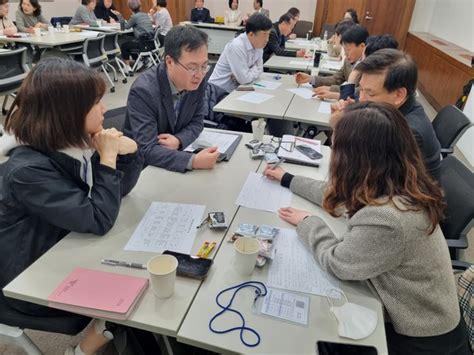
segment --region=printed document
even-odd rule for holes
[[[260,312],[263,314],[282,319],[305,325],[308,325],[308,318],[310,299],[308,296],[296,294],[272,288],[267,288],[267,294],[263,300]]]
[[[229,148],[235,141],[240,136],[233,134],[221,133],[212,131],[204,130],[195,141],[204,141],[209,143],[213,146],[217,146],[220,153],[226,153]],[[183,150],[189,152],[193,152],[196,148],[192,143],[187,147]]]
[[[333,277],[322,270],[311,254],[297,235],[295,230],[287,229],[280,229],[279,233],[275,241],[276,253],[275,258],[271,261],[268,273],[267,285],[271,287],[312,294],[326,296],[327,291],[335,288],[339,288],[339,282]]]
[[[255,209],[267,211],[276,213],[280,207],[287,207],[291,204],[292,193],[289,189],[282,187],[279,182],[273,181],[263,176],[261,173],[250,172],[245,183],[241,190],[236,202],[237,205]]]
[[[312,90],[308,88],[296,88],[292,89],[287,89],[287,91],[289,91],[293,93],[298,96],[302,97],[304,99],[310,99],[312,98],[314,93],[313,90]]]
[[[153,252],[160,253],[166,250],[170,250],[190,254],[196,234],[197,228],[200,224],[205,210],[205,206],[201,205],[182,204],[162,202],[153,202],[147,211],[123,250]]]
[[[237,100],[251,103],[260,104],[274,97],[274,95],[272,95],[256,92],[252,92],[245,94],[237,98]]]
[[[255,87],[270,90],[274,90],[281,86],[281,83],[275,81],[265,80],[259,80],[253,84]]]

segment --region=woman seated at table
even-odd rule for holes
[[[71,60],[51,58],[40,61],[24,80],[5,123],[5,133],[0,139],[0,152],[10,158],[2,166],[0,192],[0,247],[2,254],[0,261],[0,289],[6,285],[71,231],[103,235],[111,229],[118,215],[122,197],[132,190],[138,179],[143,161],[137,150],[137,144],[115,129],[104,129],[102,125],[106,109],[101,101],[106,86],[97,72]],[[21,301],[3,298],[7,305],[25,314],[42,318],[46,324],[51,316],[82,317],[62,311]],[[105,322],[97,321],[86,333],[76,354],[91,354],[108,341],[102,334]],[[74,350],[70,348],[68,354],[74,354]],[[90,319],[84,318],[86,325]]]
[[[19,6],[16,12],[16,23],[18,31],[23,32],[34,33],[34,28],[47,29],[48,27],[48,22],[41,13],[42,12],[41,7],[37,0],[20,0]]]
[[[119,21],[119,17],[121,16],[120,12],[116,11],[113,5],[113,4],[112,0],[99,0],[94,10],[95,16],[96,14],[97,19],[101,19],[108,23],[114,23]]]
[[[165,38],[170,29],[173,27],[172,19],[168,10],[167,9],[167,0],[153,0],[154,5],[148,14],[152,17],[151,18],[152,23],[157,27],[158,34],[158,38],[160,42],[160,47],[163,47]]]
[[[96,6],[96,0],[81,0],[81,4],[76,11],[74,16],[70,22],[70,25],[74,25],[85,24],[89,25],[97,20],[94,10]]]
[[[225,25],[234,26],[240,26],[242,22],[242,13],[238,10],[239,2],[238,0],[229,0],[228,2],[229,10],[226,10],[224,14],[224,21]]]
[[[134,39],[128,41],[121,44],[122,57],[126,65],[126,71],[131,72],[132,70],[130,65],[131,63],[131,59],[132,51],[140,49],[140,44],[139,40],[141,36],[153,36],[153,32],[154,32],[152,23],[148,15],[142,12],[141,11],[141,4],[140,0],[128,0],[127,4],[130,9],[133,13],[127,22],[123,18],[119,21],[124,22],[125,29],[133,28]]]
[[[342,117],[335,125],[329,171],[328,183],[301,176],[294,176],[277,167],[273,170],[268,168],[263,172],[267,177],[277,180],[297,194],[321,206],[333,216],[347,216],[347,232],[337,238],[323,219],[308,212],[289,207],[280,209],[279,214],[281,218],[296,226],[297,233],[325,271],[342,280],[367,281],[372,285],[383,304],[388,317],[385,325],[389,354],[469,354],[466,326],[461,318],[449,253],[444,236],[438,224],[443,216],[444,204],[441,189],[428,175],[416,142],[404,117],[397,109],[387,104],[373,103],[364,103],[348,106]]]
[[[0,0],[0,35],[11,35],[16,33],[17,29],[13,22],[7,17],[9,11],[9,7],[8,0]]]

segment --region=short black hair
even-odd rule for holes
[[[346,10],[345,13],[349,13],[351,17],[353,22],[357,24],[359,24],[358,16],[356,10],[352,9],[354,8],[350,8]]]
[[[341,43],[345,43],[348,44],[352,43],[358,46],[363,43],[365,43],[369,35],[367,30],[366,28],[361,26],[362,25],[355,24],[346,30],[342,35],[341,39]]]
[[[248,33],[253,32],[251,33],[256,33],[259,31],[266,31],[271,30],[271,29],[273,25],[270,19],[264,15],[259,13],[258,13],[251,15],[248,19],[245,26],[245,32]]]
[[[167,0],[157,0],[157,6],[159,6],[165,8],[167,7]]]
[[[290,8],[287,12],[290,14],[294,17],[299,16],[300,14],[300,10],[298,8],[294,7]]]
[[[259,3],[260,7],[263,7],[263,0],[255,0],[255,2]]]
[[[413,95],[415,93],[417,82],[417,66],[411,56],[397,49],[388,48],[386,49],[381,49],[367,57],[357,65],[357,70],[362,74],[380,74],[385,73],[384,87],[389,93],[401,88],[406,88],[407,92],[407,96]]]
[[[381,49],[387,48],[398,49],[398,43],[392,35],[388,34],[384,34],[382,35],[377,35],[369,36],[366,41],[365,55],[366,57]]]
[[[280,24],[284,22],[289,23],[294,19],[294,15],[293,17],[290,13],[286,13],[282,15],[281,15],[277,23]]]
[[[348,19],[344,19],[340,21],[335,25],[335,33],[340,36],[351,27],[356,25],[352,20]]]
[[[194,51],[204,46],[208,47],[208,35],[203,31],[193,26],[184,26],[181,25],[172,27],[166,36],[164,45],[165,49],[164,54],[169,56],[175,60],[179,60],[181,56],[183,50],[188,51]]]
[[[232,9],[232,6],[233,0],[229,0],[228,3],[229,8]],[[237,0],[237,4],[238,3],[240,2]]]

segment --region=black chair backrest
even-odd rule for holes
[[[140,35],[139,40],[139,48],[140,52],[150,52],[156,49],[156,44],[153,33],[144,33]]]
[[[127,107],[123,105],[123,107],[116,108],[108,111],[104,114],[104,118],[103,127],[106,128],[115,128],[120,131],[123,129],[127,111]]]
[[[26,64],[26,47],[21,47],[23,48],[12,50],[4,51],[0,52],[0,94],[7,94],[19,88],[23,80],[26,76],[29,70]]]
[[[297,22],[293,30],[293,33],[295,33],[297,37],[306,37],[306,34],[311,31],[312,31],[313,27],[313,23],[314,22],[301,20]]]
[[[441,110],[436,116],[432,123],[434,130],[442,148],[447,149],[453,146],[470,124],[469,118],[461,111],[456,107],[452,105],[448,105]]]
[[[117,54],[115,53],[120,53],[120,48],[118,44],[118,38],[119,34],[118,32],[115,32],[111,33],[105,33],[104,44],[103,43],[105,53],[108,55]]]
[[[326,33],[327,31],[327,39],[329,39],[334,35],[335,31],[335,25],[333,24],[324,24],[320,34],[321,39],[323,39],[325,31]]]
[[[445,197],[447,205],[446,218],[440,225],[446,239],[459,239],[460,235],[472,222],[474,218],[474,173],[455,157],[451,155],[441,161],[440,183],[445,193]]]
[[[83,52],[83,58],[84,62],[87,66],[94,67],[99,67],[107,60],[107,56],[105,55],[103,45],[105,36],[102,34],[94,38],[87,38],[84,43]]]
[[[65,16],[61,17],[52,17],[50,21],[53,26],[57,26],[56,25],[58,22],[62,24],[60,25],[65,25],[69,24],[72,19],[72,17],[68,16]]]

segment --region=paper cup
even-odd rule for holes
[[[239,274],[248,276],[251,275],[255,267],[256,262],[260,248],[260,244],[258,240],[254,238],[248,237],[241,237],[234,242],[235,256],[235,268]]]
[[[263,138],[265,129],[266,123],[265,121],[255,120],[251,122],[252,126],[252,128],[253,138],[261,142],[263,142]]]
[[[33,34],[35,34],[33,35],[37,37],[41,36],[41,29],[39,28],[34,28],[33,30],[34,30]]]
[[[55,33],[55,30],[53,26],[48,26],[48,32],[51,36],[52,35]]]
[[[65,33],[69,33],[70,32],[70,28],[69,25],[64,25],[62,26],[63,28]]]
[[[156,256],[149,260],[147,264],[151,286],[154,293],[158,298],[168,298],[173,295],[175,288],[176,272],[178,264],[178,260],[174,256],[165,254]]]

